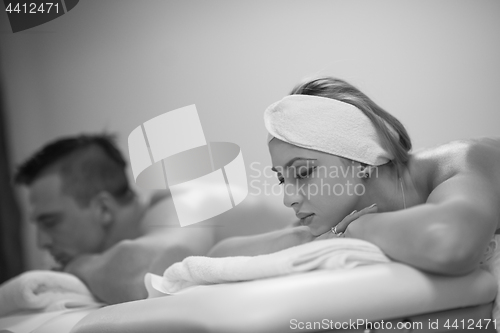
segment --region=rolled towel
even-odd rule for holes
[[[88,289],[83,282],[73,275],[67,273],[48,271],[28,271],[3,283],[0,287],[0,317],[16,312],[26,310],[33,310],[52,311],[89,305],[94,305],[99,304]]]
[[[376,245],[359,239],[343,238],[316,241],[297,246],[273,253],[251,257],[245,256],[218,258],[214,258],[195,256],[187,257],[181,262],[176,263],[166,269],[163,275],[163,289],[169,293],[175,293],[185,288],[193,286],[242,281],[246,281],[322,269],[348,269],[363,265],[389,262],[389,260]]]
[[[269,133],[268,138],[268,143],[275,138],[299,147],[320,151],[363,163],[376,166],[385,164],[395,157],[384,147],[376,128],[368,117],[356,107],[350,104],[330,98],[310,95],[289,95],[265,109],[264,117],[265,125]],[[392,134],[397,137],[397,133],[391,126],[387,125]],[[381,122],[385,121],[381,118],[377,118]]]

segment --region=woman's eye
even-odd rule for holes
[[[277,177],[279,182],[279,185],[282,185],[284,182],[284,178],[281,173],[277,173]]]
[[[299,175],[297,176],[299,179],[303,179],[308,177],[316,167],[313,167],[308,169],[304,172],[299,173]]]

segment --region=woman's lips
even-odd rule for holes
[[[304,226],[308,226],[311,222],[314,216],[314,214],[312,214],[306,217],[301,219],[301,224]]]

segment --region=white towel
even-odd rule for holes
[[[275,137],[283,141],[299,147],[320,151],[375,166],[385,164],[395,157],[383,146],[376,128],[368,117],[360,110],[353,105],[329,98],[309,95],[289,95],[268,107],[264,114],[265,126],[269,133],[268,142]],[[389,125],[387,125],[393,135],[398,136],[394,129]],[[385,122],[380,117],[380,122]]]
[[[0,317],[20,311],[27,310],[53,311],[90,305],[99,304],[82,281],[73,275],[61,272],[45,271],[28,271],[3,283],[0,287]]]
[[[236,257],[214,258],[194,256],[188,257],[181,262],[176,263],[165,270],[163,277],[163,289],[170,293],[174,293],[190,286],[253,280],[321,269],[347,269],[362,265],[377,263],[384,263],[390,261],[376,245],[362,240],[349,238],[338,238],[311,242],[269,254],[250,257],[242,256]]]

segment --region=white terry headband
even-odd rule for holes
[[[370,165],[376,166],[385,164],[395,157],[383,147],[378,133],[372,122],[363,112],[353,105],[329,98],[309,95],[289,95],[269,106],[264,113],[265,126],[269,133],[268,144],[274,138],[304,148],[320,151]]]

